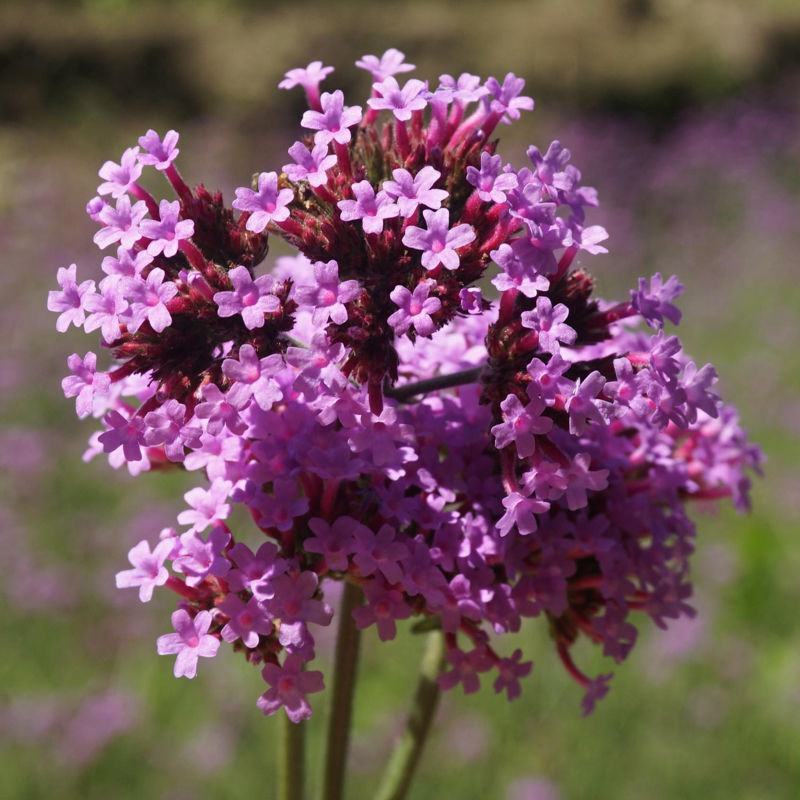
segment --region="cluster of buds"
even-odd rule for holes
[[[519,649],[502,656],[492,635],[516,632],[525,617],[544,616],[567,672],[585,689],[585,711],[607,691],[609,674],[590,678],[574,663],[570,648],[583,634],[620,662],[637,639],[630,612],[645,611],[658,625],[691,612],[688,567],[695,530],[685,510],[688,500],[731,497],[740,509],[747,508],[748,474],[762,459],[715,391],[714,367],[697,368],[663,326],[680,320],[678,279],[643,278],[626,302],[610,303],[593,298],[594,283],[578,255],[604,253],[605,230],[585,220],[597,200],[559,142],[527,151],[527,166],[517,169],[496,153],[495,129],[534,107],[521,79],[441,75],[438,85],[395,78],[413,68],[396,49],[356,62],[374,78],[366,106],[346,106],[342,91],[320,92],[320,83],[333,71],[319,62],[288,72],[280,88],[302,87],[308,100],[303,137],[289,148],[291,164],[256,175],[227,208],[220,194],[187,184],[176,168],[178,134],[149,131],[115,163],[103,164],[98,195],[87,206],[100,248],[119,247],[102,261],[103,280],[78,282],[75,265],[61,270],[47,306],[59,314],[57,328],[99,329],[114,366],[99,371],[95,353],[71,355],[64,393],[76,399],[78,415],[103,420],[87,451],[133,473],[172,467],[203,475],[203,484],[185,494],[187,507],[152,545],[145,539],[129,552],[132,567],[116,576],[119,587],[137,587],[144,602],[162,585],[179,595],[172,633],[158,639],[158,653],[176,655],[175,676],[194,677],[199,657],[214,657],[222,639],[262,669],[267,688],[257,704],[268,715],[281,708],[296,722],[311,714],[307,695],[323,688],[323,675],[312,669],[315,627],[332,621],[323,578],[350,582],[364,594],[353,615],[359,629],[374,625],[382,641],[395,637],[397,621],[417,616],[419,628],[441,627],[447,647],[441,686],[477,690],[482,673],[492,673],[495,690],[514,698],[531,666]],[[299,251],[256,277],[270,235],[282,237]],[[164,173],[177,199],[157,201],[138,181],[147,166]],[[246,543],[226,523],[234,503],[246,506],[260,534]],[[482,296],[491,279],[497,299]]]

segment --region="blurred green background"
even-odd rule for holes
[[[515,0],[508,2],[170,2],[3,2],[0,6],[0,279],[4,299],[0,323],[0,603],[0,798],[156,798],[273,798],[276,723],[255,710],[260,674],[229,653],[203,666],[195,682],[173,680],[170,660],[155,656],[154,637],[169,628],[169,597],[142,607],[133,592],[116,592],[113,579],[132,544],[173,522],[185,483],[181,476],[148,475],[136,480],[80,458],[92,423],[79,424],[58,389],[67,353],[95,346],[78,332],[59,338],[44,303],[58,267],[77,261],[83,277],[98,277],[100,260],[83,207],[97,185],[96,170],[150,127],[181,130],[181,170],[190,179],[230,193],[256,170],[277,168],[296,134],[303,98],[274,88],[284,71],[319,57],[338,68],[330,82],[361,103],[369,79],[351,65],[360,55],[400,47],[424,79],[464,71],[525,76],[538,108],[502,136],[501,152],[521,166],[526,144],[561,139],[602,199],[595,220],[609,228],[611,254],[590,259],[602,294],[625,293],[639,274],[677,273],[687,286],[682,334],[697,361],[717,364],[726,398],[740,406],[744,421],[769,458],[766,480],[756,485],[751,517],[697,507],[700,535],[695,567],[697,618],[660,633],[645,621],[639,647],[617,673],[611,693],[590,719],[579,718],[579,692],[556,662],[541,623],[531,625],[518,637],[537,664],[520,701],[510,704],[491,693],[447,695],[411,797],[495,800],[790,799],[800,797],[800,549],[796,541],[800,504],[800,6],[796,0]],[[409,698],[422,642],[409,634],[381,647],[372,633],[366,637],[352,758],[351,798],[369,798]],[[318,701],[309,755],[316,773],[325,704]],[[579,656],[593,668],[606,667],[588,647]],[[319,649],[329,658],[330,634]]]

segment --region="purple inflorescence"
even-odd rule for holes
[[[519,648],[498,654],[494,635],[518,631],[525,617],[545,616],[560,660],[585,691],[586,711],[608,691],[609,674],[590,678],[574,663],[571,646],[584,635],[616,661],[624,660],[636,640],[632,611],[648,613],[657,624],[691,613],[688,565],[695,531],[685,509],[691,499],[729,498],[745,511],[750,474],[762,460],[716,392],[713,366],[697,366],[663,325],[679,322],[677,277],[643,279],[625,302],[595,300],[593,279],[576,256],[605,252],[606,231],[585,221],[597,199],[559,142],[527,151],[527,163],[517,168],[497,154],[493,131],[534,107],[521,79],[442,75],[438,86],[394,77],[412,69],[398,50],[358,61],[374,78],[371,96],[361,105],[346,105],[343,92],[318,89],[332,69],[319,62],[288,72],[281,88],[303,87],[310,105],[283,172],[260,172],[228,207],[220,194],[187,185],[176,166],[178,133],[149,131],[116,162],[103,164],[98,195],[87,206],[100,249],[114,248],[102,261],[103,280],[78,280],[75,264],[61,270],[48,302],[61,332],[73,325],[98,332],[114,363],[98,371],[96,354],[71,355],[63,391],[76,401],[78,415],[103,421],[86,458],[105,452],[112,466],[138,472],[180,467],[203,479],[186,494],[180,533],[166,528],[159,541],[137,543],[116,583],[137,589],[143,602],[162,586],[180,596],[171,633],[159,638],[158,652],[177,656],[174,674],[193,678],[200,657],[213,657],[223,640],[261,668],[267,686],[257,705],[268,715],[282,708],[296,722],[311,714],[307,695],[323,688],[323,675],[309,667],[315,652],[314,628],[332,621],[321,578],[352,582],[364,593],[353,620],[391,640],[400,621],[414,616],[443,631],[448,654],[441,684],[475,692],[487,672],[496,691],[515,698],[531,666]],[[268,236],[279,236],[298,251],[264,275],[254,271],[267,254]],[[158,201],[137,182],[147,167],[166,177],[176,197]],[[227,525],[235,503],[248,509],[256,528],[247,541]],[[499,297],[482,296],[490,277]]]

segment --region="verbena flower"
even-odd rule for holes
[[[558,140],[542,151],[532,146],[518,168],[496,154],[493,131],[534,107],[520,77],[442,76],[436,87],[411,78],[401,87],[394,76],[414,69],[396,49],[358,61],[375,82],[364,105],[347,105],[340,89],[320,94],[320,83],[333,69],[318,62],[287,73],[281,88],[302,87],[310,105],[284,171],[259,171],[255,187],[240,187],[230,208],[219,193],[188,185],[177,169],[178,133],[149,131],[116,162],[103,164],[98,194],[87,206],[99,248],[117,247],[102,260],[103,281],[78,281],[76,265],[60,270],[48,301],[60,332],[73,325],[99,331],[112,358],[100,371],[94,353],[70,356],[63,388],[81,417],[103,420],[87,451],[133,473],[182,466],[197,479],[177,520],[182,529],[133,548],[117,585],[138,589],[144,602],[162,585],[181,598],[172,633],[158,639],[158,652],[176,655],[175,675],[193,677],[200,657],[214,656],[223,640],[261,669],[267,685],[257,704],[267,715],[283,709],[294,722],[311,715],[308,696],[323,689],[323,674],[312,669],[315,629],[332,621],[321,578],[349,581],[364,591],[353,620],[391,640],[402,620],[416,616],[443,630],[448,656],[440,685],[476,691],[484,677],[513,700],[532,667],[516,644],[503,656],[501,634],[517,632],[524,618],[543,617],[567,672],[584,688],[586,712],[608,691],[609,674],[590,678],[572,660],[572,645],[585,635],[616,661],[624,660],[636,640],[635,616],[647,613],[656,623],[691,614],[688,563],[694,540],[689,501],[730,497],[739,510],[747,509],[750,473],[761,465],[760,451],[748,442],[734,410],[718,397],[714,367],[694,363],[665,324],[680,322],[678,278],[643,278],[625,301],[600,301],[582,258],[605,252],[606,231],[587,220],[598,200]],[[176,198],[156,200],[138,182],[149,166],[165,177]],[[298,252],[278,260],[273,272],[256,272],[274,235]],[[247,508],[256,530],[228,528],[236,504]],[[500,296],[482,296],[489,278]]]

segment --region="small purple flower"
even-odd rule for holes
[[[82,358],[76,353],[72,354],[67,361],[68,366],[73,374],[66,377],[62,380],[62,390],[67,398],[76,397],[76,411],[79,418],[83,419],[90,415],[105,401],[108,396],[110,385],[110,378],[108,374],[96,371],[97,356],[90,351]]]
[[[405,55],[400,51],[394,48],[390,48],[379,58],[374,55],[364,55],[362,58],[355,62],[356,66],[371,73],[374,81],[382,81],[386,78],[401,73],[415,70],[415,65],[411,64],[405,63]]]
[[[608,239],[608,233],[602,226],[596,225],[583,227],[573,224],[569,229],[568,234],[564,242],[564,246],[568,247],[576,245],[581,249],[591,254],[601,254],[608,253],[608,249],[599,243]]]
[[[360,123],[362,116],[362,110],[360,106],[344,107],[344,96],[341,90],[337,90],[332,93],[323,92],[321,96],[321,111],[309,110],[304,113],[301,122],[302,126],[315,131],[315,143],[326,145],[333,141],[344,146],[351,140],[351,133],[349,128]]]
[[[501,155],[492,155],[484,150],[481,154],[480,169],[469,166],[466,173],[466,180],[475,187],[479,197],[485,202],[501,203],[505,202],[507,192],[517,187],[518,179],[514,172],[504,170]]]
[[[144,419],[146,428],[144,438],[148,446],[163,446],[167,458],[174,462],[182,462],[184,458],[184,449],[187,445],[194,448],[200,446],[201,428],[195,424],[186,425],[186,406],[174,399],[169,399],[157,409],[146,414]]]
[[[577,381],[573,392],[566,402],[565,408],[569,415],[569,431],[574,435],[581,435],[585,433],[590,423],[604,424],[604,419],[600,411],[599,405],[602,401],[595,400],[603,388],[606,379],[596,370],[584,378]]]
[[[147,213],[147,208],[144,201],[139,201],[132,205],[128,195],[121,195],[116,201],[116,208],[106,204],[97,213],[98,221],[104,225],[94,236],[93,242],[103,249],[116,242],[120,243],[123,248],[130,250],[141,237],[140,225]]]
[[[403,218],[410,218],[420,205],[436,210],[440,208],[442,203],[448,196],[448,192],[443,189],[432,189],[433,185],[440,179],[442,173],[430,166],[425,166],[413,177],[408,170],[401,168],[394,169],[392,175],[394,180],[384,182],[382,188],[389,196],[395,199]]]
[[[519,679],[530,674],[534,663],[529,661],[525,662],[521,661],[523,652],[517,648],[510,658],[502,658],[497,665],[498,674],[493,687],[496,693],[506,691],[508,699],[513,700],[520,696],[521,690]]]
[[[582,712],[584,716],[591,714],[597,702],[606,696],[610,688],[608,684],[612,678],[612,674],[604,674],[597,677],[589,682],[582,703]]]
[[[463,106],[480,99],[488,93],[479,76],[468,73],[462,73],[457,79],[447,73],[439,76],[440,85],[439,90],[446,91],[449,99]]]
[[[480,687],[479,673],[488,671],[492,666],[492,660],[485,648],[477,645],[471,652],[465,653],[456,647],[447,649],[446,659],[452,669],[441,674],[438,679],[441,689],[448,690],[461,683],[465,694],[475,693]]]
[[[398,310],[388,317],[388,324],[392,326],[398,336],[404,334],[413,326],[420,336],[430,336],[434,331],[436,327],[431,315],[441,310],[441,301],[435,297],[428,297],[429,293],[435,282],[431,280],[422,280],[414,289],[413,294],[404,286],[396,286],[390,294],[391,300],[398,306]]]
[[[379,638],[383,641],[388,641],[394,639],[396,635],[396,626],[395,621],[399,619],[406,619],[411,616],[411,609],[405,601],[401,591],[385,586],[380,579],[368,582],[364,586],[364,593],[367,603],[356,608],[353,612],[353,617],[359,629],[363,629],[373,624],[377,626]]]
[[[303,544],[305,551],[322,555],[329,570],[345,571],[348,569],[348,555],[354,552],[353,531],[363,526],[351,517],[343,516],[336,519],[332,525],[320,518],[312,518],[308,524],[314,536],[304,540]]]
[[[247,230],[256,233],[261,233],[270,222],[281,222],[287,219],[291,213],[288,206],[294,198],[294,194],[291,188],[278,189],[278,176],[276,172],[261,172],[258,177],[256,191],[246,187],[240,187],[235,190],[236,198],[232,203],[232,207],[250,214],[246,223]]]
[[[99,284],[99,293],[86,296],[85,308],[88,313],[85,323],[85,332],[91,332],[99,328],[106,343],[115,342],[121,336],[120,318],[129,307],[128,301],[122,296],[120,279],[115,276],[108,276]]]
[[[311,717],[311,710],[306,695],[324,690],[323,674],[319,671],[303,671],[304,661],[298,654],[288,654],[285,659],[283,666],[271,663],[266,664],[262,672],[263,679],[271,688],[261,695],[257,702],[258,708],[266,715],[272,715],[283,707],[288,717],[295,724]]]
[[[681,387],[685,393],[687,410],[686,416],[688,422],[693,423],[697,420],[697,411],[701,410],[714,419],[719,415],[720,396],[710,388],[717,382],[718,376],[716,370],[710,363],[698,369],[693,361],[689,361],[685,366],[681,379]]]
[[[78,284],[76,275],[77,267],[74,263],[67,268],[59,268],[57,272],[57,282],[62,289],[48,292],[47,310],[59,313],[55,328],[61,333],[65,332],[71,324],[79,327],[84,324],[85,318],[86,303],[88,299],[95,291],[95,283],[91,279]]]
[[[173,257],[178,251],[181,240],[190,239],[194,233],[194,220],[180,218],[180,201],[173,201],[161,200],[159,206],[159,221],[146,219],[141,222],[140,231],[142,236],[151,239],[147,249],[153,257],[163,252],[164,257]]]
[[[232,643],[240,639],[247,648],[254,648],[258,646],[260,635],[269,635],[272,630],[272,624],[258,600],[254,596],[245,604],[236,594],[229,594],[216,608],[230,619],[221,631],[221,636],[224,641]]]
[[[365,233],[377,234],[382,232],[385,219],[393,218],[399,215],[399,208],[393,201],[390,195],[384,191],[380,191],[376,194],[373,187],[367,180],[354,183],[351,188],[356,200],[345,199],[337,203],[343,221],[350,221],[361,220]]]
[[[319,60],[311,62],[306,68],[294,68],[285,73],[284,79],[278,84],[278,88],[288,90],[300,86],[304,89],[310,106],[315,109],[319,107],[319,85],[326,77],[334,71],[334,67],[324,66]]]
[[[416,79],[409,80],[401,89],[394,76],[388,76],[381,82],[373,83],[373,91],[375,95],[368,100],[368,105],[374,110],[390,110],[398,121],[410,121],[413,112],[422,110],[427,106],[428,102],[426,98],[427,88],[427,83]]]
[[[505,422],[494,426],[491,431],[495,438],[495,442],[498,449],[502,449],[512,443],[516,445],[517,453],[520,458],[527,458],[534,453],[537,435],[547,434],[553,428],[553,420],[541,414],[546,408],[545,401],[535,397],[524,407],[517,396],[510,393],[501,404],[501,408]]]
[[[335,165],[337,160],[336,155],[329,153],[327,144],[315,144],[310,151],[302,142],[296,142],[287,151],[296,163],[284,165],[282,169],[290,179],[295,182],[305,180],[313,187],[323,186],[328,180],[327,172]]]
[[[325,626],[330,623],[332,612],[328,605],[315,597],[318,587],[318,579],[315,573],[307,570],[293,575],[283,574],[273,579],[274,596],[266,601],[269,612],[281,621],[281,627],[298,623],[310,623]]]
[[[190,530],[200,533],[210,525],[226,519],[230,512],[230,506],[228,502],[232,487],[229,481],[218,479],[211,483],[208,489],[197,487],[185,493],[184,498],[190,508],[181,512],[177,518],[179,524],[192,526]]]
[[[163,269],[157,268],[151,270],[146,279],[137,278],[125,279],[125,288],[130,301],[130,310],[131,318],[127,328],[135,333],[146,319],[155,332],[160,333],[170,325],[173,320],[166,304],[179,292],[176,284],[171,281],[164,282],[165,274]]]
[[[534,109],[534,102],[532,98],[520,95],[525,85],[524,79],[518,78],[512,73],[508,73],[501,85],[495,77],[490,77],[485,84],[488,94],[486,98],[493,113],[503,115],[503,121],[519,119],[521,111],[529,111]]]
[[[204,386],[202,392],[203,401],[196,406],[194,413],[197,418],[207,420],[206,431],[213,436],[219,435],[226,427],[233,434],[240,435],[245,432],[247,425],[241,418],[240,413],[249,404],[249,396],[245,393],[238,392],[231,390],[224,394],[216,384],[210,383]]]
[[[119,164],[111,161],[105,161],[98,174],[105,181],[97,189],[99,195],[110,195],[116,199],[127,193],[142,174],[142,166],[140,162],[138,147],[132,147],[125,150]]]
[[[660,273],[656,273],[649,279],[640,276],[638,290],[631,290],[631,302],[634,309],[654,328],[660,328],[664,326],[664,317],[677,326],[682,317],[681,311],[671,302],[683,293],[684,288],[675,275],[671,276],[667,281],[663,281]]]
[[[144,420],[139,416],[132,416],[127,419],[117,411],[111,409],[102,420],[109,428],[97,438],[102,447],[104,452],[109,454],[114,452],[121,447],[126,461],[133,462],[142,460],[141,446],[145,444],[144,439]]]
[[[278,548],[273,542],[264,542],[255,554],[245,545],[241,543],[236,543],[227,554],[235,566],[228,574],[227,578],[230,588],[236,592],[248,590],[261,600],[274,596],[271,580],[286,571],[287,567],[286,561],[278,556]]]
[[[585,453],[579,453],[574,458],[567,472],[567,487],[566,496],[568,508],[573,511],[585,507],[588,503],[587,490],[596,491],[601,491],[607,488],[609,469],[591,470],[590,465],[591,460],[589,455]]]
[[[345,304],[355,299],[360,293],[359,281],[349,280],[339,283],[339,268],[335,259],[327,262],[318,261],[313,263],[313,283],[296,285],[295,296],[298,302],[313,308],[312,323],[318,326],[326,324],[329,318],[336,324],[342,324],[347,320],[348,316]]]
[[[260,360],[253,346],[246,343],[239,348],[238,359],[228,358],[223,361],[222,370],[224,375],[235,384],[229,393],[235,395],[236,405],[242,408],[251,395],[262,410],[268,410],[284,396],[278,383],[272,375],[284,365],[280,355],[273,354]]]
[[[530,393],[532,386],[535,393],[547,401],[553,401],[566,380],[562,377],[571,364],[557,354],[551,357],[546,364],[538,358],[532,359],[527,368],[528,374],[533,378],[528,390]]]
[[[251,330],[262,327],[265,320],[265,314],[277,312],[280,307],[280,300],[270,292],[274,284],[273,278],[269,275],[264,275],[254,280],[246,267],[238,266],[228,272],[228,276],[233,286],[233,291],[216,292],[213,297],[218,306],[219,317],[229,317],[240,313],[246,327]]]
[[[116,258],[112,256],[108,256],[104,257],[101,265],[102,270],[109,276],[114,276],[131,278],[139,276],[145,267],[152,263],[154,257],[145,250],[133,251],[120,247],[119,246]]]
[[[537,332],[539,336],[539,348],[556,356],[560,350],[560,342],[567,344],[573,344],[577,337],[576,331],[564,322],[570,313],[566,305],[559,303],[554,308],[549,298],[541,296],[537,298],[535,310],[523,312],[521,316],[522,325]]]
[[[218,650],[220,642],[215,636],[208,634],[213,619],[210,611],[199,611],[193,620],[185,609],[179,609],[172,614],[172,625],[176,632],[160,636],[157,641],[157,651],[159,655],[177,655],[174,670],[175,677],[186,677],[190,679],[196,677],[198,657],[214,657]]]
[[[354,531],[355,543],[354,549],[355,555],[354,560],[362,575],[367,576],[380,572],[390,584],[398,584],[402,579],[403,573],[399,563],[410,554],[406,545],[396,539],[396,530],[389,525],[383,524],[377,534],[365,526],[361,526]]]
[[[263,526],[274,527],[281,531],[287,531],[291,529],[294,523],[294,519],[306,513],[309,507],[308,499],[303,495],[298,493],[297,481],[287,478],[276,478],[273,485],[273,495],[261,495],[257,504],[257,508],[261,516],[260,521]]]
[[[458,268],[460,261],[457,249],[466,246],[476,238],[475,230],[469,224],[460,224],[450,229],[449,224],[449,209],[444,208],[434,211],[424,211],[423,214],[428,230],[410,225],[403,236],[403,243],[408,247],[422,251],[422,266],[431,271],[441,264],[447,269],[454,270]]]
[[[180,152],[177,146],[179,135],[175,130],[168,130],[162,140],[154,129],[149,129],[145,135],[139,137],[138,143],[145,152],[138,157],[141,164],[154,166],[159,171],[167,170]]]
[[[169,539],[163,539],[151,550],[147,540],[142,540],[128,552],[128,559],[134,568],[118,572],[116,576],[116,588],[139,588],[139,598],[141,602],[149,602],[153,594],[154,588],[165,584],[169,576],[168,569],[163,565],[173,550],[173,541]]]
[[[478,314],[482,313],[484,309],[482,291],[479,287],[465,287],[460,290],[459,294],[460,308],[467,313],[472,314]]]
[[[491,251],[490,255],[502,270],[496,277],[492,279],[492,283],[499,291],[516,290],[528,297],[533,298],[540,292],[549,290],[550,282],[547,277],[532,270],[519,259],[510,244],[504,243],[497,250]]]
[[[501,536],[507,536],[515,525],[522,536],[536,532],[538,525],[536,515],[547,512],[550,507],[549,503],[535,498],[527,497],[518,492],[514,492],[507,495],[502,502],[503,506],[506,510],[504,515],[500,518],[496,524]]]

